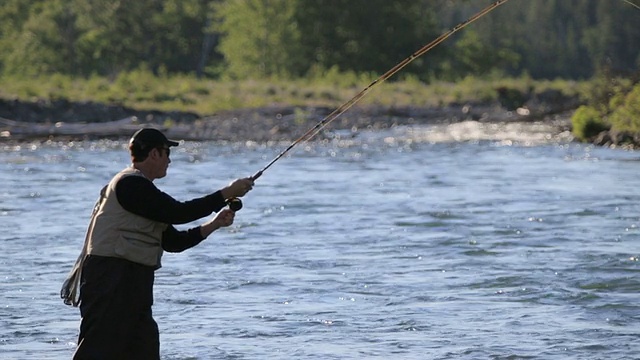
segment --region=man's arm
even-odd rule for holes
[[[162,246],[165,251],[170,252],[181,252],[197,245],[204,239],[201,233],[200,227],[192,228],[186,231],[179,231],[171,225],[169,225],[162,235]]]
[[[235,212],[229,209],[224,209],[215,215],[215,217],[198,227],[192,228],[186,231],[179,231],[170,224],[163,233],[162,240],[162,245],[163,249],[169,252],[180,252],[190,248],[198,244],[213,232],[223,227],[230,226],[234,222]]]
[[[220,190],[209,195],[184,202],[177,201],[169,195],[159,190],[152,182],[145,178],[138,176],[127,176],[120,180],[116,185],[116,196],[121,206],[128,211],[143,217],[156,221],[169,224],[181,224],[188,223],[209,215],[214,212],[217,212],[226,206],[225,200]]]

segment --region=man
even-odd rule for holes
[[[62,290],[61,295],[67,304],[79,305],[82,318],[78,343],[73,359],[137,359],[160,359],[158,326],[152,316],[154,271],[161,267],[160,261],[163,251],[181,252],[198,244],[217,229],[232,225],[234,218],[234,211],[225,207],[229,199],[243,196],[252,189],[254,183],[252,178],[237,179],[222,189],[203,197],[181,202],[162,192],[153,184],[153,180],[165,177],[170,162],[170,148],[179,144],[166,138],[162,132],[151,128],[144,128],[135,133],[129,143],[132,165],[118,173],[101,192],[101,197],[96,204],[88,230],[83,251]],[[214,212],[218,212],[212,219],[197,227],[181,231],[172,225],[188,223],[209,215]]]

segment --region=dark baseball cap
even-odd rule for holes
[[[169,139],[160,131],[154,128],[142,128],[134,133],[129,142],[130,146],[135,145],[141,149],[152,148],[163,146],[171,147],[172,146],[178,146],[180,143]]]

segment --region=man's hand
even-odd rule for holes
[[[223,209],[215,215],[213,219],[206,223],[200,226],[200,230],[201,234],[204,238],[208,237],[212,232],[222,227],[227,227],[233,224],[235,213],[233,210],[227,209]]]
[[[228,199],[240,197],[244,196],[248,192],[253,188],[254,180],[250,177],[246,177],[248,178],[243,178],[234,180],[227,186],[221,190],[224,199]]]
[[[227,227],[233,224],[234,219],[235,215],[235,212],[229,209],[224,209],[217,213],[212,221],[218,228],[223,227]]]

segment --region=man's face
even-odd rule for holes
[[[162,148],[157,148],[151,151],[150,155],[154,161],[155,178],[162,178],[166,176],[168,167],[171,162],[170,157],[170,147],[160,147]]]

